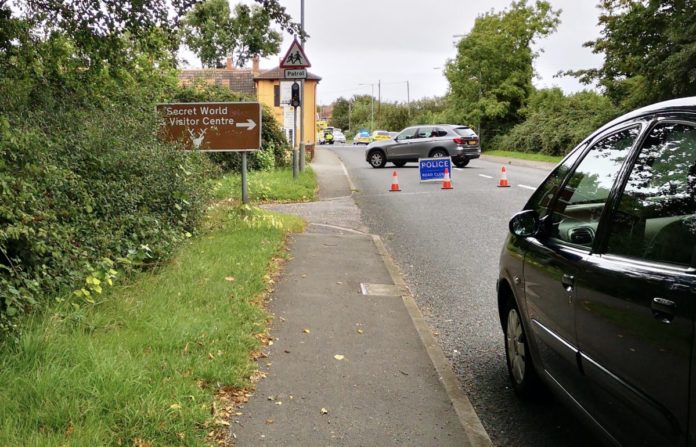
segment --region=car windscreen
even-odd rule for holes
[[[465,137],[477,137],[476,133],[470,128],[466,127],[458,127],[453,130],[459,135]]]

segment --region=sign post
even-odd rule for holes
[[[306,68],[311,67],[311,64],[305,54],[302,45],[295,39],[281,61],[280,68],[284,70],[285,79],[301,79],[300,85],[302,100],[304,100],[304,80],[307,75]],[[294,112],[293,135],[296,128],[297,130],[297,107],[301,105],[300,124],[300,148],[299,161],[295,155],[295,146],[293,143],[293,170],[294,178],[298,177],[295,174],[296,170],[303,171],[305,162],[304,124],[304,106],[301,101],[297,105],[293,104]],[[297,169],[294,164],[298,164]]]
[[[210,152],[242,152],[242,203],[248,203],[247,165],[247,152],[259,150],[261,146],[261,135],[262,119],[260,103],[245,103],[222,102],[218,103],[172,103],[160,104],[156,105],[156,111],[160,118],[160,137],[164,140],[182,144],[184,150]]]

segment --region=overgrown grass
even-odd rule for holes
[[[307,166],[295,180],[291,168],[278,169],[273,171],[258,171],[250,172],[248,176],[249,200],[257,204],[270,201],[279,202],[301,202],[315,200],[317,186],[316,177],[311,167]],[[215,184],[213,188],[214,199],[222,200],[231,199],[235,201],[241,201],[241,175],[228,174]]]
[[[302,230],[302,221],[248,207],[217,207],[208,216],[204,233],[188,244],[171,263],[150,274],[142,274],[132,283],[114,288],[99,297],[98,304],[77,308],[66,304],[56,312],[37,315],[25,327],[18,345],[0,347],[0,446],[95,446],[100,445],[149,446],[206,445],[206,434],[216,425],[211,415],[215,391],[226,386],[242,387],[248,384],[254,369],[249,353],[259,348],[259,334],[264,333],[268,317],[256,301],[265,293],[275,257],[281,256],[287,232]]]
[[[482,154],[492,156],[509,158],[513,158],[536,161],[540,161],[552,163],[558,163],[562,160],[563,156],[552,156],[536,153],[529,153],[513,151],[491,150],[487,150]]]

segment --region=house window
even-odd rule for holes
[[[280,85],[274,85],[274,106],[276,107],[280,107]]]

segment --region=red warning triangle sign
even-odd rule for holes
[[[295,39],[291,45],[289,49],[281,61],[280,68],[304,68],[311,67],[311,64],[307,58],[299,42]]]

